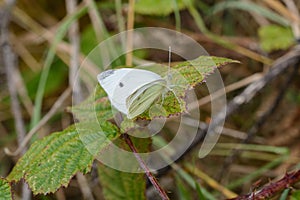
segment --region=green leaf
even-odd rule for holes
[[[171,13],[176,9],[180,9],[179,10],[186,8],[187,6],[188,5],[193,3],[193,0],[147,0],[140,0],[136,2],[135,7],[135,12],[140,14],[149,15],[165,16],[170,14]]]
[[[0,178],[0,199],[3,200],[12,200],[12,196],[11,187],[10,183],[5,179],[4,178]]]
[[[155,65],[143,67],[143,69],[149,70],[155,72],[163,77],[170,76],[170,88],[171,90],[166,93],[161,96],[163,97],[154,103],[159,106],[162,105],[164,111],[157,114],[159,115],[152,114],[151,118],[148,116],[149,110],[147,110],[138,117],[146,120],[151,119],[155,117],[167,117],[178,114],[186,112],[186,104],[185,100],[186,96],[186,91],[201,83],[205,81],[206,78],[216,70],[216,69],[229,63],[239,63],[238,61],[226,58],[210,56],[201,56],[194,60],[179,63],[171,68],[171,74],[169,74],[168,66],[160,65]]]
[[[125,199],[136,200],[141,200],[145,199],[146,179],[144,173],[128,173],[113,169],[104,165],[100,165],[98,170],[100,181],[103,187],[103,192],[105,199],[110,200],[121,200]],[[151,142],[151,138],[131,138],[132,141],[138,152],[148,152],[150,147]],[[131,159],[127,160],[127,159],[117,154],[113,155],[115,156],[111,156],[111,158],[116,165],[126,165],[134,167],[139,165],[136,163],[127,163],[132,161]],[[128,151],[131,151],[125,141],[119,138],[113,142],[120,148],[124,149]]]
[[[30,148],[27,152],[17,163],[8,177],[8,181],[18,181],[22,178],[24,178],[32,190],[34,194],[55,192],[60,186],[67,186],[71,178],[79,171],[86,173],[90,170],[94,157],[93,153],[100,152],[109,143],[102,138],[113,138],[117,136],[118,129],[112,124],[108,122],[104,122],[100,125],[93,123],[79,123],[71,126],[61,132],[54,133],[32,144]],[[94,141],[90,144],[85,143],[88,141]],[[90,145],[88,150],[86,145]]]
[[[259,28],[258,32],[260,39],[261,46],[264,51],[269,52],[276,50],[283,50],[287,49],[292,46],[295,42],[293,35],[293,34],[290,28],[274,25],[267,25],[269,26],[264,26],[260,28]]]
[[[183,62],[173,67],[176,70],[188,81],[190,85],[188,87],[190,88],[195,86],[196,85],[201,83],[211,74],[218,68],[230,63],[239,63],[239,61],[234,60],[227,58],[211,56],[200,56],[199,58],[189,61]]]
[[[253,12],[259,15],[263,16],[272,21],[276,23],[278,23],[284,26],[288,26],[289,25],[289,21],[275,12],[270,9],[266,8],[254,3],[245,1],[236,0],[234,1],[220,1],[220,3],[218,3],[213,7],[212,12],[215,13],[219,12],[225,9],[238,9],[250,12]]]

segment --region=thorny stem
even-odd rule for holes
[[[300,170],[294,172],[288,173],[281,179],[266,186],[261,189],[246,195],[240,196],[229,200],[243,200],[256,199],[254,200],[263,199],[268,199],[274,195],[274,194],[279,192],[289,187],[290,187],[296,183],[300,180]]]
[[[122,135],[125,141],[132,151],[134,155],[139,163],[140,167],[144,170],[148,178],[154,187],[156,189],[163,200],[169,200],[168,196],[159,184],[156,179],[150,171],[149,169],[143,160],[138,153],[137,150],[133,144],[133,143],[128,134],[126,133]]]

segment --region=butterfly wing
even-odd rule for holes
[[[127,116],[130,120],[131,119],[141,114],[148,109],[153,102],[159,97],[161,96],[166,87],[166,82],[163,78],[159,80],[155,81],[145,85],[137,90],[137,91],[128,97],[127,102],[128,112]]]
[[[162,80],[161,76],[153,72],[146,70],[137,69],[129,68],[122,68],[120,69],[112,70],[108,70],[101,73],[97,76],[99,82],[107,94],[110,101],[113,107],[114,107],[121,112],[128,115],[129,111],[129,108],[127,103],[127,99],[138,91],[144,91],[147,87],[146,85]]]

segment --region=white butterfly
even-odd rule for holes
[[[108,70],[101,73],[97,76],[98,81],[108,95],[108,97],[112,105],[118,110],[126,115],[130,119],[134,118],[142,113],[149,108],[152,103],[162,95],[166,88],[168,88],[168,81],[157,74],[153,72],[146,70],[130,68],[123,68],[119,69],[113,70]]]

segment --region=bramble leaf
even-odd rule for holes
[[[10,183],[5,179],[4,178],[0,178],[0,199],[3,200],[12,200],[12,195]]]
[[[103,192],[105,199],[110,200],[126,199],[137,200],[141,200],[145,199],[145,195],[146,183],[145,175],[142,173],[129,173],[114,169],[104,165],[100,165],[98,169],[99,178],[103,187]],[[150,148],[151,138],[133,138],[132,136],[132,141],[138,152],[148,152]],[[117,153],[110,157],[112,158],[113,162],[119,165],[123,165],[132,166],[132,170],[136,169],[139,165],[137,161],[133,162],[131,159],[127,159]],[[113,142],[118,146],[118,147],[130,152],[128,145],[120,138]]]
[[[149,110],[147,110],[142,114],[138,117],[140,118],[149,120],[155,117],[168,117],[172,115],[180,114],[186,112],[186,103],[185,99],[187,90],[192,88],[199,84],[203,83],[210,74],[214,73],[216,69],[230,63],[239,63],[238,61],[226,58],[221,57],[207,56],[201,56],[197,58],[197,59],[180,63],[174,66],[172,66],[170,72],[168,66],[162,65],[157,65],[142,67],[145,69],[156,73],[167,79],[169,77],[169,88],[166,89],[170,90],[161,96],[163,97],[154,103],[157,105],[161,105],[164,111],[159,113],[158,115],[151,115],[150,118],[148,114]]]
[[[100,125],[93,123],[92,124],[86,123],[78,123],[76,126],[72,125],[63,131],[54,133],[46,137],[39,141],[34,142],[26,153],[17,163],[7,178],[10,181],[19,181],[22,177],[28,183],[34,194],[55,192],[60,186],[67,186],[71,178],[79,171],[86,173],[90,171],[92,163],[94,159],[94,153],[99,152],[110,143],[107,138],[113,138],[118,136],[118,129],[112,124],[108,122],[104,122]],[[87,142],[91,141],[94,143],[88,144]],[[88,149],[86,145],[90,145]]]

